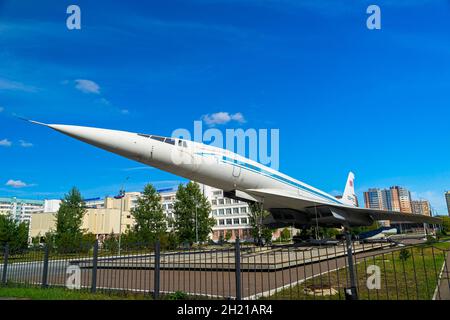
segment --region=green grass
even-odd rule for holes
[[[399,256],[399,251],[397,251],[364,259],[358,259],[356,264],[358,293],[360,299],[381,300],[428,300],[432,299],[438,280],[439,274],[443,265],[445,254],[449,252],[441,249],[449,249],[449,243],[441,243],[436,244],[439,249],[419,246],[407,248],[411,255],[406,261],[402,261]],[[270,299],[303,299],[307,300],[318,299],[345,299],[344,290],[347,285],[347,267],[336,271],[332,272],[310,279],[303,283],[283,290],[271,296]],[[369,290],[366,285],[368,276],[366,270],[369,265],[376,265],[380,267],[381,275],[381,289]],[[318,285],[323,288],[331,287],[337,290],[339,293],[331,296],[310,295],[306,294],[304,290],[309,287]]]
[[[9,286],[0,287],[0,298],[30,299],[33,300],[148,300],[152,298],[148,295],[136,294],[129,294],[125,293],[121,294],[114,294],[92,293],[82,290],[71,290],[63,288],[57,288],[53,287],[49,288],[31,287],[26,287],[7,285]]]

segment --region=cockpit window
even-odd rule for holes
[[[170,138],[166,138],[165,141],[167,143],[172,144],[170,145],[175,145],[175,140]]]
[[[159,141],[164,142],[165,137],[164,139],[164,137],[156,136],[151,136],[151,140],[152,139]]]
[[[168,138],[160,136],[151,135],[138,133],[137,135],[147,138],[150,138],[158,141],[167,143],[173,145],[175,145],[175,139],[171,138]],[[178,140],[178,145],[181,146],[183,145],[183,141],[182,140]],[[184,147],[186,147],[186,142],[184,142]]]

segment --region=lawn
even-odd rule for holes
[[[122,293],[124,294],[114,294],[92,293],[82,290],[71,290],[63,288],[51,288],[29,287],[13,286],[7,285],[9,286],[0,287],[0,299],[5,298],[40,300],[148,300],[152,298],[147,295],[138,295]]]
[[[439,243],[432,247],[419,246],[406,248],[410,256],[403,261],[400,257],[400,249],[395,251],[357,260],[355,264],[359,299],[368,300],[430,300],[433,296],[449,245],[449,243]],[[303,299],[307,300],[318,299],[345,299],[344,290],[347,286],[348,269],[344,268],[337,271],[330,272],[313,278],[302,283],[285,289],[268,298],[272,299]],[[366,274],[367,267],[371,265],[379,266],[381,273],[380,289],[369,290],[366,283],[369,275]],[[332,295],[322,295],[323,292],[330,291],[330,287],[337,291]],[[315,296],[307,293],[308,289],[317,289]]]

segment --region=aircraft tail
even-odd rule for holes
[[[349,171],[348,177],[343,195],[341,201],[346,204],[352,205],[356,207],[357,205],[357,201],[354,188],[354,181],[355,177],[353,173]]]

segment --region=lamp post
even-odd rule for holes
[[[118,196],[114,197],[116,199],[120,199],[120,209],[119,226],[119,230],[118,249],[118,254],[120,257],[121,251],[121,243],[122,225],[123,207],[123,198],[125,197],[124,182]],[[129,177],[126,177],[125,182],[128,181]]]
[[[197,245],[199,240],[198,237],[198,226],[197,211],[197,204],[196,202],[195,209],[195,224],[196,240]]]
[[[122,187],[122,190],[119,191],[119,195],[114,198],[119,199],[120,199],[120,208],[119,227],[119,231],[118,248],[118,255],[122,254],[121,253],[121,243],[122,225],[123,207],[123,199],[125,195],[125,192]]]

